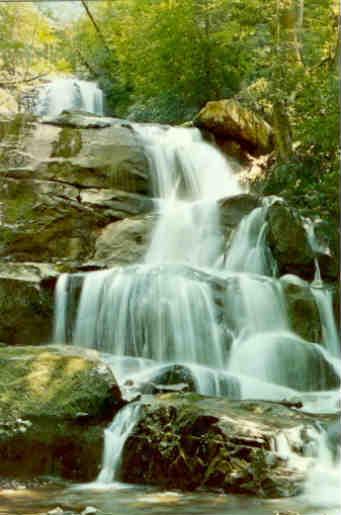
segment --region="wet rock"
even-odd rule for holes
[[[319,312],[315,299],[308,283],[299,284],[288,282],[284,282],[283,289],[286,301],[290,326],[292,330],[302,338],[310,342],[321,342],[322,335],[322,331]]]
[[[95,507],[89,506],[88,505],[81,513],[81,515],[94,515],[98,513],[98,511]]]
[[[105,227],[101,232],[95,244],[95,253],[90,262],[105,264],[105,266],[113,266],[123,264],[132,264],[142,260],[147,250],[151,239],[152,231],[154,227],[156,218],[155,214],[147,214],[147,215],[129,218],[111,224]]]
[[[268,241],[271,249],[276,260],[281,274],[289,273],[293,273],[302,277],[313,278],[315,269],[314,266],[314,254],[309,242],[308,236],[303,223],[297,212],[281,201],[275,201],[269,208],[267,212],[268,230]]]
[[[12,345],[45,343],[49,341],[51,336],[53,323],[53,290],[58,274],[57,270],[51,265],[44,263],[16,263],[0,262],[0,309],[1,313],[0,324],[0,340]]]
[[[221,489],[228,493],[246,493],[264,497],[273,497],[293,495],[301,491],[310,461],[302,456],[303,441],[314,423],[314,418],[274,403],[243,401],[228,401],[224,399],[206,398],[193,394],[164,394],[144,406],[142,418],[126,442],[123,453],[122,472],[122,479],[129,482],[151,484],[166,488],[178,488],[184,490],[194,490],[198,488]],[[274,450],[272,442],[280,433],[291,442],[293,451],[297,456],[300,469]]]
[[[340,230],[335,223],[320,220],[314,223],[314,233],[316,241],[318,247],[317,254],[321,275],[323,280],[332,281],[338,281],[339,273],[340,251]]]
[[[163,391],[172,390],[175,386],[177,390],[180,385],[180,390],[195,392],[197,389],[195,380],[189,368],[181,365],[172,364],[170,365],[163,366],[148,377],[148,379],[142,382],[137,385],[138,390],[143,394],[154,394]]]
[[[52,345],[41,347],[6,347],[0,349],[1,382],[0,387],[0,475],[7,477],[29,478],[39,475],[51,475],[78,480],[90,480],[96,477],[101,461],[103,430],[122,404],[119,388],[110,370],[100,359],[96,351],[64,346]],[[87,413],[86,417],[79,418],[79,413]]]
[[[208,102],[200,112],[195,120],[196,126],[210,131],[220,138],[235,140],[248,149],[251,153],[258,154],[270,153],[273,148],[273,141],[272,130],[269,124],[255,113],[244,107],[237,101],[233,99],[222,100]]]
[[[64,510],[60,507],[57,507],[47,512],[47,515],[63,515],[65,514]]]
[[[221,225],[226,237],[230,234],[232,230],[238,226],[243,217],[247,215],[256,208],[260,206],[261,204],[260,198],[255,195],[246,193],[244,194],[237,195],[219,200],[220,213]]]

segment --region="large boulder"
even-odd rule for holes
[[[49,264],[39,263],[16,263],[0,262],[0,341],[13,345],[45,343],[51,340],[53,322],[53,288],[58,275],[57,270]]]
[[[241,105],[237,100],[231,99],[226,100],[212,101],[207,103],[197,116],[194,123],[200,128],[205,129],[211,132],[219,138],[230,140],[234,140],[238,142],[252,153],[257,155],[271,152],[273,148],[273,142],[272,129],[268,123],[255,113]]]
[[[203,488],[221,489],[228,493],[254,494],[258,496],[273,497],[294,495],[302,490],[306,471],[311,463],[310,459],[303,457],[317,431],[313,429],[313,418],[278,404],[268,402],[238,401],[229,401],[225,399],[205,398],[195,394],[172,394],[163,394],[143,406],[139,421],[124,447],[122,463],[122,479],[127,482],[152,484],[166,488],[178,488],[184,490],[192,490]],[[291,460],[287,454],[282,454],[276,444],[283,440],[292,451],[296,459]]]
[[[268,242],[278,265],[280,274],[291,273],[311,279],[314,275],[314,253],[310,244],[307,232],[304,226],[303,221],[296,211],[280,200],[272,203],[269,207],[267,212],[268,232]]]
[[[288,280],[284,277],[282,282],[283,284],[283,289],[287,307],[289,322],[292,330],[302,338],[310,342],[321,342],[322,336],[322,331],[320,317],[318,308],[316,301],[309,284],[303,281],[293,281]]]
[[[121,405],[120,393],[115,380],[109,368],[101,361],[97,352],[73,347],[55,345],[42,347],[0,347],[0,365],[1,371],[0,394],[0,476],[29,478],[38,475],[56,475],[75,480],[90,480],[97,476],[101,461],[103,430]]]
[[[142,260],[148,248],[156,218],[154,214],[148,214],[146,215],[129,218],[107,225],[100,233],[95,245],[95,253],[91,262],[98,265],[107,266],[123,265],[132,264]]]

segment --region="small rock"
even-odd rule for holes
[[[61,507],[56,507],[56,508],[47,512],[47,515],[64,515],[65,512],[64,511]]]
[[[89,506],[88,505],[81,513],[81,515],[94,515],[98,513],[97,509],[95,507]]]

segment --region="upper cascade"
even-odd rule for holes
[[[74,78],[56,78],[42,87],[39,91],[34,112],[38,116],[56,116],[65,110],[79,110],[98,115],[103,115],[103,93],[99,88],[95,82],[81,80]]]

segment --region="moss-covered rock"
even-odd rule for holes
[[[160,396],[143,407],[140,420],[125,445],[123,454],[122,477],[124,481],[152,484],[167,488],[179,488],[185,490],[194,490],[198,488],[221,489],[229,493],[249,493],[265,497],[294,495],[302,489],[305,473],[310,463],[310,459],[304,459],[304,449],[312,435],[306,430],[313,425],[313,418],[280,405],[268,402],[230,401],[225,399],[205,398],[195,394],[172,394]],[[296,466],[275,450],[274,442],[280,436],[288,441],[297,457],[301,467]]]
[[[0,347],[0,364],[1,372],[0,395],[0,475],[6,476],[25,477],[42,474],[53,474],[74,479],[92,479],[97,474],[101,459],[103,428],[121,405],[120,391],[110,369],[101,361],[97,352],[73,347],[52,345],[43,347]]]
[[[301,283],[287,281],[283,281],[283,289],[286,301],[289,320],[290,325],[292,330],[302,338],[310,342],[321,342],[322,335],[322,331],[318,307],[315,299],[309,284],[302,281]]]
[[[272,130],[268,123],[253,112],[243,106],[237,101],[233,99],[221,100],[208,102],[200,112],[195,120],[195,124],[199,127],[210,131],[220,138],[235,140],[248,149],[251,153],[258,154],[262,154],[270,152],[273,148],[273,143]]]
[[[313,278],[315,269],[314,264],[314,254],[310,244],[309,239],[302,220],[296,211],[283,202],[277,201],[272,204],[268,209],[267,213],[268,229],[268,241],[271,249],[276,260],[281,274],[289,273],[293,273],[302,277]]]
[[[49,341],[52,333],[53,319],[53,288],[58,275],[57,270],[50,265],[41,263],[19,263],[0,262],[0,340],[12,345],[45,343]]]

